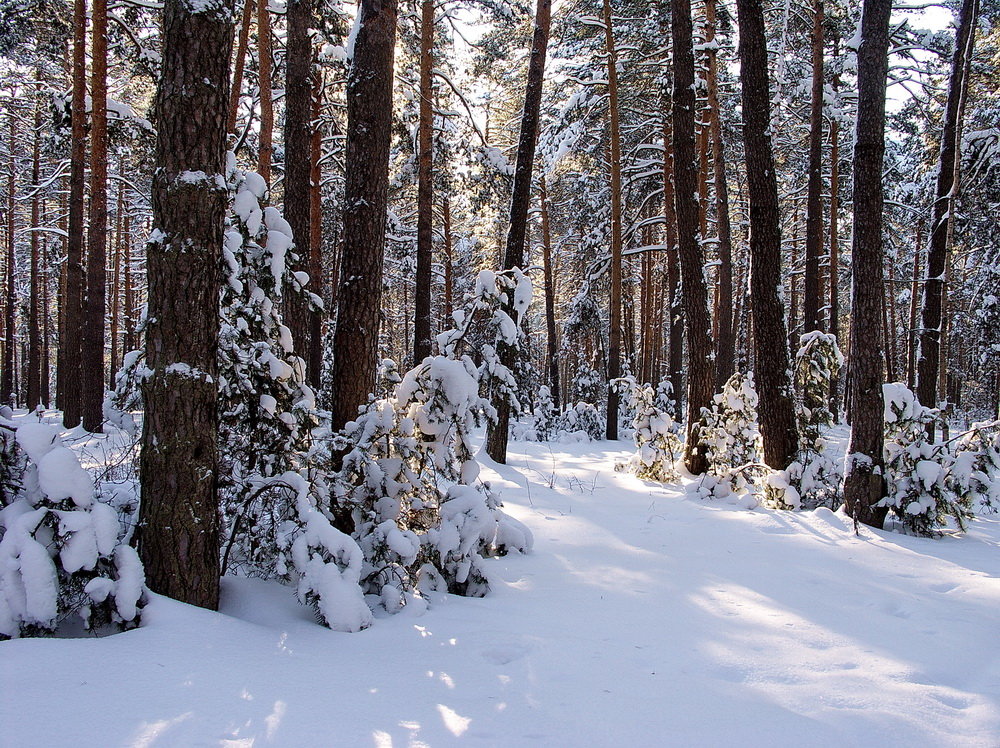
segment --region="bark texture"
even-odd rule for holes
[[[334,429],[340,429],[346,422],[355,418],[373,388],[376,370],[385,234],[392,104],[392,85],[397,12],[397,0],[362,0],[359,12],[361,16],[347,88],[347,112],[344,239],[337,299],[338,311],[334,343],[334,359],[328,385]]]
[[[431,354],[431,294],[433,247],[433,102],[432,76],[434,33],[434,0],[421,0],[422,16],[421,20],[419,98],[418,146],[417,160],[418,174],[416,264],[415,272],[413,362],[414,366]]]
[[[812,61],[812,74],[807,199],[805,262],[803,293],[803,333],[823,328],[821,309],[823,290],[820,262],[823,246],[823,181],[822,174],[823,106],[824,84],[824,9],[822,0],[813,0]]]
[[[149,324],[146,330],[146,363],[152,373],[143,385],[145,407],[140,468],[143,501],[140,509],[139,547],[150,589],[188,603],[214,609],[218,606],[220,569],[217,482],[217,382],[218,310],[227,192],[224,182],[232,27],[231,6],[223,0],[202,3],[194,13],[186,0],[166,0],[163,15],[163,70],[156,97],[158,129],[156,151],[158,167],[153,180],[153,233],[147,246],[149,295]]]
[[[881,325],[883,238],[883,183],[885,103],[891,0],[866,0],[863,7],[860,47],[858,53],[858,111],[856,127],[853,195],[854,207],[854,233],[852,247],[851,360],[849,378],[849,398],[852,420],[843,490],[847,511],[857,521],[880,528],[888,510],[876,505],[885,494],[883,474],[883,359]]]
[[[755,380],[759,396],[759,415],[765,462],[774,469],[785,469],[793,458],[797,447],[797,435],[789,370],[789,355],[783,306],[779,296],[781,261],[781,234],[776,175],[770,136],[770,103],[763,7],[760,0],[738,0],[744,142],[747,166],[750,216],[751,289]]]

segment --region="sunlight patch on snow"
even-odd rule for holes
[[[555,553],[554,558],[560,562],[571,576],[590,585],[610,592],[636,594],[640,594],[656,586],[656,582],[650,574],[613,565],[601,564],[582,564],[577,560],[571,559]]]
[[[276,700],[274,704],[273,710],[265,719],[267,739],[272,739],[276,733],[279,726],[287,711],[287,704],[281,700]]]
[[[135,737],[130,744],[134,748],[147,748],[163,737],[166,732],[171,728],[193,717],[194,712],[187,712],[176,717],[169,719],[160,720],[153,722],[144,722],[140,727]]]
[[[471,718],[462,717],[450,708],[438,703],[437,708],[447,729],[456,737],[461,737],[467,730],[472,721]]]

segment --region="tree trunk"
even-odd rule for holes
[[[618,440],[618,428],[619,393],[617,387],[609,383],[621,376],[622,322],[622,188],[621,165],[621,140],[619,114],[617,60],[610,0],[603,0],[604,24],[607,63],[610,124],[610,140],[609,147],[611,202],[611,277],[608,346],[608,389],[606,435],[607,440]]]
[[[87,242],[88,246],[86,270],[87,278],[84,330],[82,342],[82,411],[83,425],[86,430],[95,433],[102,432],[105,371],[104,349],[105,345],[107,224],[107,23],[106,0],[94,0],[91,13],[92,27],[91,115],[90,192],[90,204]]]
[[[239,29],[237,47],[234,64],[233,81],[230,93],[229,112],[229,118],[227,122],[227,133],[231,135],[235,132],[242,89],[245,64],[250,29],[256,5],[255,0],[244,0],[241,24]]]
[[[138,342],[136,338],[136,306],[133,273],[133,266],[131,228],[131,216],[126,208],[124,218],[124,234],[123,238],[124,252],[124,296],[125,336],[123,349],[126,354],[138,348]]]
[[[67,370],[64,359],[65,354],[66,322],[65,310],[66,306],[67,263],[64,259],[59,265],[57,292],[56,347],[56,368],[55,372],[56,384],[56,408],[62,410],[65,402],[65,391],[67,375]],[[67,191],[63,190],[60,200],[60,219],[59,224],[64,233],[61,242],[62,246],[60,254],[65,255],[68,244],[68,202]]]
[[[718,70],[717,49],[713,43],[716,37],[716,0],[706,0],[706,43],[708,58],[707,94],[709,111],[717,221],[719,262],[717,288],[718,310],[716,317],[718,332],[716,340],[716,389],[720,390],[735,370],[735,336],[733,326],[733,287],[732,234],[729,211],[728,183],[723,134],[721,126],[720,107],[718,88]]]
[[[355,418],[373,388],[376,371],[388,184],[388,167],[392,117],[392,87],[397,8],[396,0],[362,0],[353,60],[348,78],[345,195],[343,222],[344,241],[337,298],[338,312],[334,344],[334,359],[327,390],[331,404],[333,429],[338,430]]]
[[[545,176],[541,175],[540,184],[541,219],[542,239],[544,290],[547,339],[547,357],[546,366],[548,373],[548,382],[553,403],[560,404],[560,391],[557,332],[555,314],[555,286],[551,252],[551,236],[549,214],[549,204]]]
[[[551,17],[551,0],[537,0],[534,30],[528,69],[524,107],[522,114],[510,212],[510,220],[503,265],[506,270],[523,266],[534,156],[537,138],[545,64]],[[500,398],[494,398],[493,405],[497,412],[497,422],[487,426],[486,451],[493,460],[502,464],[506,463],[510,411],[509,404]],[[500,344],[499,348],[502,364],[512,369],[516,362],[516,348]],[[508,294],[504,304],[505,311],[513,316],[513,294]]]
[[[322,187],[322,136],[321,117],[323,90],[323,80],[322,71],[318,65],[314,65],[313,76],[312,126],[311,139],[310,215],[309,272],[314,292],[322,298],[325,288],[324,268],[322,248],[323,244]],[[322,376],[323,350],[323,324],[325,316],[324,310],[314,310],[309,313],[309,336],[308,363],[311,381],[318,391]]]
[[[41,344],[39,319],[40,289],[40,260],[39,233],[38,229],[41,225],[40,202],[38,194],[40,177],[40,143],[42,123],[40,104],[36,100],[33,123],[32,152],[32,185],[30,249],[31,253],[30,270],[30,288],[28,310],[28,358],[25,405],[30,410],[35,408],[41,401]]]
[[[15,315],[17,303],[15,283],[16,199],[16,168],[12,156],[9,163],[7,216],[6,289],[5,317],[4,321],[5,335],[3,370],[0,379],[0,403],[16,407],[17,395],[15,384],[15,351],[17,343],[17,334],[15,324],[16,319]],[[17,141],[14,112],[8,111],[10,154],[14,154]]]
[[[82,418],[82,392],[80,372],[82,368],[82,349],[85,279],[83,262],[84,242],[84,201],[87,134],[86,136],[86,0],[74,0],[73,75],[71,117],[71,137],[66,284],[63,310],[65,334],[60,343],[66,373],[73,372],[64,379],[63,423],[68,429],[78,426]]]
[[[259,92],[261,114],[258,147],[258,172],[270,186],[273,154],[273,125],[272,64],[272,49],[269,10],[269,0],[258,0],[257,12],[258,44]]]
[[[293,272],[309,272],[311,268],[310,258],[311,236],[312,117],[313,105],[312,46],[309,32],[313,19],[313,0],[290,0],[287,5],[286,77],[285,94],[284,147],[284,216],[290,225],[295,242],[295,259],[287,258]],[[312,360],[309,354],[312,348],[308,302],[303,295],[286,288],[283,292],[283,318],[292,334],[296,352],[308,362]],[[307,366],[307,380],[311,386],[318,386],[318,372]],[[319,292],[320,276],[311,279],[314,291]]]
[[[926,221],[922,218],[917,221],[910,293],[907,334],[907,386],[912,390],[915,386],[916,378],[917,316],[920,273],[920,256],[923,246],[923,232]]]
[[[665,115],[663,121],[664,160],[663,165],[664,193],[664,239],[666,247],[667,263],[665,278],[667,288],[666,301],[666,311],[668,318],[668,377],[670,381],[677,414],[680,413],[683,394],[683,352],[684,314],[679,298],[680,292],[680,261],[678,253],[677,223],[674,182],[674,173],[673,130],[670,116]]]
[[[450,202],[448,195],[443,197],[442,214],[444,241],[444,254],[445,258],[444,269],[444,295],[445,327],[450,328],[453,323],[453,303],[454,289],[452,248],[453,246],[451,225]]]
[[[958,137],[963,102],[967,89],[968,69],[972,56],[980,0],[963,0],[959,21],[940,148],[940,155],[927,264],[927,276],[924,282],[917,368],[917,396],[921,403],[929,407],[936,407],[939,393],[938,384],[943,314],[944,281],[949,249],[948,244],[950,217],[959,185],[955,179],[957,166],[960,160],[961,144]]]
[[[113,251],[112,284],[110,316],[110,362],[109,389],[114,389],[115,381],[119,366],[120,302],[121,296],[122,244],[124,201],[124,185],[119,181],[118,195],[115,219],[116,225]]]
[[[785,469],[794,457],[798,441],[789,371],[789,355],[783,310],[779,294],[781,262],[781,231],[776,177],[770,134],[771,117],[763,7],[760,0],[738,0],[744,141],[747,167],[750,214],[751,289],[755,380],[760,400],[759,413],[765,463],[775,470]]]
[[[155,103],[157,114],[156,170],[153,182],[153,231],[147,247],[149,321],[146,331],[146,358],[150,373],[143,386],[145,408],[140,466],[143,501],[140,508],[139,547],[150,589],[188,603],[214,609],[218,606],[220,573],[217,480],[217,387],[218,309],[227,200],[227,192],[219,183],[225,173],[229,87],[229,63],[233,38],[231,8],[224,2],[201,4],[194,13],[186,0],[165,0],[163,15],[163,66]],[[200,172],[207,176],[195,180],[189,175]]]
[[[846,462],[843,490],[847,511],[856,520],[875,527],[882,527],[887,510],[876,505],[885,494],[883,473],[883,377],[880,326],[880,301],[882,297],[883,219],[883,194],[882,175],[884,155],[885,95],[888,63],[889,25],[892,0],[866,0],[863,9],[860,47],[858,51],[858,110],[855,138],[854,193],[854,233],[852,247],[851,361],[849,386],[852,427]]]
[[[823,31],[824,15],[823,0],[813,0],[812,61],[812,77],[807,198],[805,259],[803,294],[803,333],[823,329],[821,306],[823,294],[820,260],[823,248],[823,166],[822,157],[824,78],[824,35]]]
[[[672,30],[674,71],[672,116],[676,215],[686,338],[688,351],[687,432],[684,454],[685,467],[694,475],[707,471],[707,459],[699,440],[701,409],[710,406],[715,385],[715,351],[710,335],[711,322],[706,285],[703,269],[705,263],[698,230],[698,212],[695,138],[695,117],[694,66],[691,7],[690,0],[672,0]]]
[[[839,295],[839,198],[840,184],[839,141],[839,120],[833,117],[830,127],[831,150],[830,207],[829,231],[830,235],[829,277],[829,331],[841,347],[839,319],[840,314]],[[831,411],[838,420],[840,411],[840,379],[838,374],[832,378],[830,387],[831,403]],[[833,58],[839,57],[839,37],[835,35],[833,39]],[[839,74],[834,73],[832,83],[834,93],[838,92],[840,83]]]
[[[420,0],[422,9],[420,47],[419,111],[417,164],[418,168],[417,224],[414,320],[413,363],[417,365],[431,354],[431,297],[433,246],[433,96],[432,78],[434,33],[434,0]]]
[[[41,302],[42,306],[41,317],[42,330],[41,335],[41,391],[40,396],[42,404],[47,408],[52,404],[50,388],[50,341],[51,337],[50,320],[50,266],[48,242],[47,234],[42,234],[42,240],[41,255],[43,264],[41,278]],[[46,202],[42,201],[42,214],[46,215]]]

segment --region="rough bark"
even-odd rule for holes
[[[6,277],[4,317],[4,326],[5,334],[2,375],[0,375],[0,403],[15,406],[17,401],[15,382],[15,352],[17,345],[16,319],[15,314],[17,304],[15,283],[16,201],[16,169],[12,158],[9,167],[7,198]],[[11,155],[15,152],[17,137],[13,112],[8,112],[9,122],[9,145]]]
[[[671,385],[677,413],[679,413],[683,400],[683,357],[684,319],[683,310],[679,302],[680,286],[680,260],[678,255],[677,226],[674,181],[674,160],[671,117],[665,113],[663,120],[664,159],[663,166],[664,200],[664,242],[666,246],[667,266],[664,279],[667,288],[666,305],[668,336],[668,375]]]
[[[915,387],[916,377],[917,319],[919,286],[921,266],[920,257],[923,246],[923,232],[926,221],[922,218],[917,221],[910,291],[910,299],[908,316],[907,339],[907,385],[911,390]]]
[[[434,30],[434,0],[421,0],[422,15],[421,20],[419,87],[419,112],[417,154],[418,178],[416,256],[414,306],[413,363],[417,364],[431,354],[431,296],[433,245],[433,94],[432,81]]]
[[[310,273],[312,143],[311,137],[313,102],[312,47],[309,31],[313,21],[313,0],[289,0],[287,7],[287,27],[284,138],[284,216],[290,225],[295,242],[295,260],[289,256],[291,271]],[[284,289],[283,315],[285,323],[291,331],[296,351],[307,361],[312,360],[309,354],[312,344],[308,303],[302,294]],[[318,386],[318,372],[307,366],[307,378],[310,386]],[[318,286],[321,277],[311,278],[312,291],[319,293]]]
[[[860,49],[858,53],[858,112],[856,125],[853,196],[854,210],[852,253],[851,360],[849,382],[849,397],[852,426],[844,479],[843,492],[848,513],[857,521],[881,528],[887,509],[876,506],[885,494],[883,474],[883,363],[880,310],[882,296],[883,226],[883,191],[882,176],[884,156],[885,94],[888,63],[889,25],[892,0],[866,0],[863,7]]]
[[[346,422],[355,418],[373,388],[376,370],[385,234],[392,104],[392,87],[397,8],[396,0],[362,0],[359,11],[361,15],[347,87],[347,113],[344,236],[337,301],[338,311],[334,343],[334,360],[327,387],[331,405],[333,429],[340,429]]]
[[[558,344],[555,311],[555,285],[552,258],[551,235],[549,215],[549,203],[544,174],[540,180],[541,224],[542,236],[545,312],[547,339],[547,349],[546,367],[548,374],[548,384],[553,402],[558,404],[560,400],[560,388],[558,358]]]
[[[959,134],[963,100],[966,94],[968,74],[975,38],[974,32],[979,8],[979,0],[963,0],[960,14],[940,147],[939,164],[927,262],[927,275],[923,287],[916,384],[918,399],[927,406],[936,408],[940,391],[938,386],[945,287],[945,274],[949,251],[950,215],[959,186],[955,177],[961,150]]]
[[[109,389],[113,389],[119,364],[120,310],[122,271],[124,192],[124,186],[120,181],[118,192],[115,216],[115,228],[113,249],[110,316],[110,371],[108,385]]]
[[[150,589],[188,603],[214,609],[218,606],[220,569],[217,482],[217,381],[218,312],[227,194],[224,183],[229,87],[229,63],[233,38],[231,7],[225,0],[201,3],[195,13],[187,0],[166,0],[163,13],[163,71],[156,95],[157,122],[156,169],[153,181],[153,231],[147,247],[149,325],[146,330],[146,358],[151,373],[143,385],[145,409],[140,467],[143,500],[140,511],[139,547]]]
[[[812,59],[812,74],[809,145],[803,302],[803,333],[822,329],[823,325],[821,310],[823,290],[820,262],[823,246],[823,172],[822,151],[823,129],[824,62],[824,11],[823,0],[813,0]]]
[[[840,337],[839,270],[840,260],[839,246],[840,175],[839,134],[839,120],[833,117],[830,127],[831,148],[830,153],[831,166],[830,189],[830,209],[829,230],[830,236],[829,277],[829,331],[837,340],[839,346],[843,347]],[[831,412],[838,418],[840,411],[840,383],[838,374],[831,380]],[[839,37],[833,36],[833,54],[835,58],[839,56]],[[838,92],[840,83],[839,75],[835,73],[832,80],[833,91]]]
[[[789,370],[789,355],[783,309],[779,294],[781,262],[781,229],[774,159],[769,133],[771,118],[764,17],[761,0],[738,0],[744,142],[747,166],[750,215],[751,289],[755,380],[759,397],[759,416],[765,462],[775,470],[785,469],[793,459],[797,446],[797,435]]]
[[[83,308],[86,279],[83,266],[85,166],[87,141],[86,128],[86,0],[74,0],[73,73],[71,115],[71,137],[66,284],[63,309],[65,335],[60,339],[65,372],[80,372],[82,367]],[[71,374],[64,379],[63,423],[68,428],[78,427],[82,418],[82,396],[81,377]]]
[[[617,387],[609,383],[621,377],[622,333],[622,200],[621,143],[618,91],[617,57],[610,0],[604,0],[604,26],[607,63],[610,124],[609,153],[611,200],[611,277],[608,342],[608,391],[606,433],[606,439],[614,440],[618,439],[618,423],[619,395]]]
[[[532,45],[528,67],[525,101],[522,113],[510,211],[510,219],[503,262],[504,269],[523,267],[533,166],[538,130],[543,80],[551,17],[551,0],[537,0]],[[500,398],[494,398],[493,405],[497,412],[497,420],[487,428],[486,451],[493,460],[502,464],[506,463],[510,411],[509,404]],[[502,363],[512,369],[516,361],[516,348],[500,344],[499,351]],[[509,293],[503,308],[509,314],[513,314],[513,296]]]
[[[311,141],[310,214],[309,273],[315,294],[322,296],[325,286],[322,249],[323,243],[322,228],[322,133],[320,117],[321,113],[323,90],[322,71],[314,65]],[[325,316],[324,310],[312,310],[309,315],[310,345],[308,351],[308,367],[310,380],[318,390],[322,375],[323,349],[323,324]]]
[[[40,107],[36,101],[33,123],[32,152],[32,183],[33,195],[31,203],[30,266],[30,288],[28,308],[28,345],[26,393],[25,405],[29,409],[34,409],[41,401],[41,345],[39,315],[40,291],[40,261],[39,232],[35,229],[41,225],[40,214],[40,201],[37,193],[40,174],[40,136],[42,124]]]
[[[107,232],[107,179],[108,157],[107,122],[107,0],[93,0],[91,15],[92,42],[90,156],[90,195],[87,242],[85,313],[83,337],[81,344],[82,370],[82,387],[81,394],[83,426],[88,431],[97,433],[102,431],[105,384],[105,366],[104,353],[105,343]]]
[[[694,475],[707,471],[707,459],[699,440],[701,409],[710,406],[715,385],[715,353],[710,334],[711,317],[703,268],[705,263],[699,235],[695,141],[695,117],[694,66],[691,7],[690,0],[672,0],[673,82],[672,110],[675,202],[682,291],[688,359],[687,394],[687,435],[684,452],[684,465]]]

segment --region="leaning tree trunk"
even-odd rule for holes
[[[413,364],[417,365],[431,353],[431,310],[433,235],[433,95],[432,79],[434,30],[434,0],[422,0],[421,36],[420,41],[418,150],[417,157],[418,175],[416,256],[414,306]]]
[[[545,64],[551,17],[551,0],[537,0],[535,21],[515,169],[510,212],[510,220],[503,265],[506,270],[523,266],[534,156],[537,138]],[[497,421],[487,427],[486,452],[495,461],[505,465],[509,430],[510,406],[506,400],[495,396],[493,405],[497,412]],[[501,344],[499,348],[502,364],[512,369],[516,361],[517,348]],[[513,292],[509,292],[504,302],[504,310],[512,317],[514,310]]]
[[[686,337],[688,350],[687,433],[684,454],[685,467],[693,474],[701,474],[707,471],[707,458],[700,444],[701,409],[710,407],[715,385],[715,353],[710,334],[711,322],[704,270],[704,255],[700,242],[695,143],[695,84],[691,8],[690,0],[673,0],[671,21],[674,71],[672,112],[676,216]]]
[[[284,139],[285,152],[284,168],[284,215],[290,226],[295,240],[295,259],[291,266],[292,271],[310,273],[312,139],[311,134],[313,105],[312,46],[310,33],[313,17],[313,0],[291,0],[287,5],[287,35]],[[305,296],[287,287],[284,292],[283,317],[292,334],[296,352],[307,361],[307,380],[311,386],[318,386],[319,371],[313,369],[315,363],[310,355],[313,346],[310,327],[310,313]],[[315,293],[321,293],[321,277],[315,277],[310,279]]]
[[[968,73],[975,39],[975,29],[980,0],[964,0],[962,5],[951,74],[940,151],[939,166],[927,264],[927,274],[923,288],[916,385],[918,399],[927,407],[936,407],[939,393],[937,384],[940,364],[945,277],[948,255],[950,216],[958,186],[955,177],[960,154],[959,131],[963,100],[966,94]]]
[[[798,442],[789,370],[789,356],[783,306],[779,296],[781,261],[781,231],[776,176],[770,133],[770,104],[764,19],[761,0],[738,0],[744,141],[747,166],[750,213],[751,288],[755,378],[760,400],[759,415],[765,462],[775,470],[785,469],[794,457]]]
[[[84,202],[87,134],[86,136],[86,0],[74,0],[74,19],[70,163],[67,254],[66,263],[66,288],[62,311],[65,335],[59,340],[65,372],[63,398],[63,424],[69,428],[78,427],[82,418],[82,394],[81,379],[78,374],[82,370],[83,305],[86,279],[83,264],[84,240]]]
[[[345,196],[343,220],[344,241],[337,298],[338,312],[334,342],[334,359],[327,388],[331,404],[333,429],[338,430],[358,415],[358,408],[365,404],[375,382],[385,236],[389,153],[391,136],[392,86],[397,10],[397,0],[362,0],[359,23],[347,88],[347,112]]]
[[[87,285],[82,353],[82,415],[84,429],[96,433],[102,431],[105,383],[104,349],[105,343],[107,225],[107,177],[108,155],[107,124],[107,9],[106,0],[94,0],[91,13],[92,27],[91,113],[90,204],[87,240]]]
[[[803,333],[822,329],[821,305],[823,293],[820,262],[823,246],[823,205],[822,150],[823,128],[824,68],[823,0],[813,0],[812,61],[812,79],[807,194],[806,236],[803,296]]]
[[[883,191],[882,174],[884,155],[885,95],[888,64],[889,25],[892,2],[888,0],[866,0],[863,9],[860,47],[858,51],[858,109],[855,136],[854,187],[854,233],[852,247],[852,290],[849,395],[852,428],[845,469],[843,492],[847,511],[856,520],[875,527],[882,527],[887,510],[877,505],[885,493],[883,467],[883,358],[881,335]]]
[[[143,500],[140,511],[139,546],[150,590],[202,607],[217,608],[219,599],[220,537],[217,485],[217,388],[218,310],[227,199],[225,180],[230,55],[232,44],[232,8],[226,0],[211,0],[194,6],[185,0],[165,0],[163,15],[163,66],[155,103],[158,127],[153,193],[153,230],[147,246],[148,312],[145,353],[150,374],[142,385],[145,406],[140,467]]]

